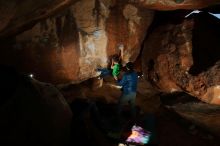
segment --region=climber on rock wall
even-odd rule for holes
[[[120,73],[121,67],[120,63],[119,62],[119,58],[118,56],[114,56],[112,59],[111,67],[110,69],[106,68],[99,68],[96,70],[100,72],[99,79],[100,77],[100,79],[106,76],[111,75],[113,76],[115,80],[118,80],[118,77]]]
[[[117,79],[118,81],[118,76],[120,75],[121,67],[119,57],[115,56],[112,60],[112,64],[111,67],[112,71],[112,75],[116,81]]]
[[[112,74],[112,75],[116,81],[120,79],[118,78],[120,74],[121,68],[122,67],[120,62],[122,61],[123,51],[124,46],[123,45],[119,45],[118,48],[120,51],[120,55],[114,55],[111,61],[111,69],[105,68],[99,68],[96,70],[100,72],[99,78],[103,78],[104,77]]]

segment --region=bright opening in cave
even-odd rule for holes
[[[195,10],[191,12],[184,17],[187,18],[191,15],[193,14],[197,14],[201,12],[203,12],[199,10]],[[218,13],[212,13],[210,12],[208,13],[214,16],[219,19],[220,19],[220,14]]]

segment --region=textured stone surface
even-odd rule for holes
[[[140,51],[141,47],[141,43],[146,35],[147,33],[148,28],[153,20],[153,16],[154,12],[146,9],[142,7],[138,7],[137,5],[129,4],[124,1],[120,0],[112,7],[112,10],[107,21],[106,30],[108,34],[108,55],[112,55],[118,52],[117,46],[121,44],[124,45],[124,53],[122,57],[123,57],[123,63],[130,61],[135,61]]]
[[[37,79],[48,82],[57,83],[66,83],[68,82],[77,83],[88,79],[97,76],[96,69],[98,67],[105,67],[109,64],[111,55],[119,54],[118,44],[123,44],[125,47],[123,62],[131,61],[135,61],[140,51],[140,47],[148,28],[153,20],[153,11],[137,7],[133,5],[120,1],[116,4],[107,0],[103,1],[93,0],[83,0],[78,2],[77,2],[61,13],[53,17],[43,20],[36,24],[30,29],[16,36],[15,40],[12,38],[6,41],[12,40],[7,44],[4,42],[2,43],[7,49],[1,53],[2,57],[1,62],[6,62],[16,66],[17,69],[23,72],[29,73],[33,73]],[[14,57],[5,58],[6,54],[9,54]]]
[[[78,0],[52,0],[54,1],[48,0],[44,0],[40,1],[34,0],[25,0],[21,1],[17,0],[13,0],[7,1],[1,0],[0,3],[0,13],[1,11],[0,18],[0,37],[16,34],[15,33],[21,32],[34,24],[40,20],[46,18],[63,9],[70,5],[70,4],[75,2]]]
[[[72,4],[76,2],[79,2],[81,0],[52,0],[54,1],[48,0],[22,0],[24,1],[17,0],[13,0],[7,1],[1,0],[0,3],[0,23],[1,21],[0,28],[0,37],[10,35],[16,33],[21,32],[26,29],[28,29],[26,27],[30,26],[42,19],[43,19],[50,16],[59,11],[64,9]],[[197,9],[209,6],[210,5],[218,4],[220,0],[124,0],[124,3],[129,2],[133,4],[137,4],[142,7],[153,9],[162,10],[187,9]],[[111,5],[111,3],[116,3],[121,2],[121,0],[116,2],[115,0],[103,0],[101,1],[107,5]]]
[[[146,43],[142,58],[143,64],[143,68],[145,75],[146,79],[150,81],[152,85],[156,87],[162,91],[167,92],[184,91],[206,102],[214,104],[220,104],[219,99],[219,86],[220,82],[219,61],[219,54],[217,46],[219,39],[219,32],[214,29],[207,29],[208,25],[211,28],[219,28],[219,20],[211,15],[204,13],[202,13],[197,15],[193,18],[186,20],[180,24],[169,24],[161,26],[155,29],[155,31],[151,34]]]

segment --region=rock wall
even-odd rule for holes
[[[40,20],[44,19],[53,15],[61,10],[65,9],[70,6],[70,5],[80,1],[81,0],[52,0],[54,1],[48,0],[12,0],[8,1],[0,0],[0,22],[1,20],[0,27],[0,37],[4,37],[9,35],[13,35],[17,33],[22,32],[28,28],[26,27],[31,27],[32,26]],[[205,7],[216,4],[219,4],[220,0],[125,0],[122,2],[136,4],[140,6],[140,7],[144,7],[148,9],[167,10],[182,9],[197,9]],[[110,2],[117,3],[121,1],[122,0],[120,0],[116,2],[116,0],[101,0],[107,4],[112,3]]]
[[[219,51],[216,47],[220,39],[219,38],[220,33],[215,28],[219,27],[219,20],[212,16],[207,13],[201,13],[197,15],[185,20],[179,24],[164,24],[155,29],[152,34],[150,34],[146,42],[142,57],[143,69],[145,74],[145,78],[149,80],[153,86],[157,87],[160,91],[169,92],[183,91],[192,95],[206,102],[214,104],[220,104],[219,83],[220,85],[219,58]],[[195,74],[191,73],[194,67],[201,70]],[[199,56],[206,56],[205,58],[197,57]],[[197,63],[202,61],[203,63]],[[203,62],[208,62],[206,64]]]
[[[198,1],[196,2],[191,0],[181,1],[153,1],[121,0],[117,1],[111,0],[57,0],[52,2],[48,0],[35,2],[26,0],[21,2],[16,0],[8,2],[0,1],[1,7],[1,12],[0,17],[3,23],[0,24],[1,52],[1,64],[9,64],[17,67],[17,69],[25,73],[33,73],[37,79],[48,82],[57,83],[63,83],[70,82],[77,83],[92,77],[96,76],[95,70],[98,66],[105,67],[109,64],[109,57],[119,53],[118,45],[123,45],[125,49],[123,56],[123,63],[130,61],[135,61],[140,52],[141,44],[153,19],[154,12],[146,8],[150,8],[164,10],[170,10],[183,8],[188,9],[194,9],[218,3],[217,1],[209,1],[210,3]]]
[[[109,64],[110,56],[119,53],[118,45],[123,45],[125,49],[123,56],[123,63],[130,61],[135,61],[140,51],[142,42],[147,34],[147,31],[154,17],[154,11],[149,9],[165,10],[182,9],[196,9],[219,3],[218,1],[201,1],[185,0],[167,1],[157,0],[154,1],[146,0],[57,0],[52,2],[48,0],[44,1],[30,1],[26,0],[21,2],[15,0],[8,2],[0,1],[0,9],[2,13],[0,15],[1,22],[0,27],[0,41],[1,47],[0,60],[1,64],[9,64],[17,67],[18,70],[25,73],[33,73],[38,80],[54,83],[77,83],[88,79],[97,76],[95,69],[98,67],[105,67]],[[193,62],[190,53],[190,40],[189,43],[182,45],[181,64],[185,71],[188,71]],[[169,38],[170,35],[177,36],[180,31],[191,31],[191,28],[187,28],[180,26],[178,28],[172,29],[173,26],[167,26],[167,31],[174,31],[173,34],[169,33],[165,33],[165,37]],[[164,40],[163,45],[170,45],[170,48],[176,48],[170,40]],[[181,34],[181,38],[190,39],[191,34],[187,32]],[[178,85],[172,84],[174,90],[180,90]],[[181,39],[177,42],[181,43]]]
[[[115,52],[120,52],[117,48],[117,46],[121,44],[124,46],[123,63],[125,63],[129,61],[135,61],[140,51],[142,42],[147,34],[147,31],[153,19],[154,12],[150,10],[146,9],[142,7],[138,7],[137,5],[130,4],[125,2],[121,0],[116,3],[111,9],[115,11],[111,11],[109,18],[107,21],[107,25],[106,29],[108,34],[109,41],[108,39],[108,54],[111,55],[115,54]]]
[[[123,62],[131,61],[135,61],[140,51],[141,44],[153,19],[153,11],[141,8],[135,5],[126,3],[122,0],[115,3],[110,0],[105,0],[101,1],[97,0],[83,0],[73,4],[67,9],[61,12],[55,16],[41,21],[25,32],[16,35],[15,39],[11,38],[6,41],[1,43],[6,49],[2,50],[1,62],[12,64],[19,70],[26,73],[33,73],[37,79],[48,82],[57,83],[77,83],[88,79],[97,76],[96,69],[98,67],[106,67],[109,63],[111,56],[119,53],[118,46],[120,44],[124,45],[124,50]]]

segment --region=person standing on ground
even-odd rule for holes
[[[136,72],[135,72],[133,68],[133,64],[132,62],[128,62],[126,65],[126,67],[127,71],[124,74],[121,81],[118,81],[119,86],[123,87],[122,88],[122,94],[119,100],[119,107],[118,111],[120,115],[122,110],[123,110],[123,106],[127,104],[129,104],[131,108],[131,112],[133,119],[136,115],[135,102],[136,96],[137,84],[138,80],[138,76]]]

